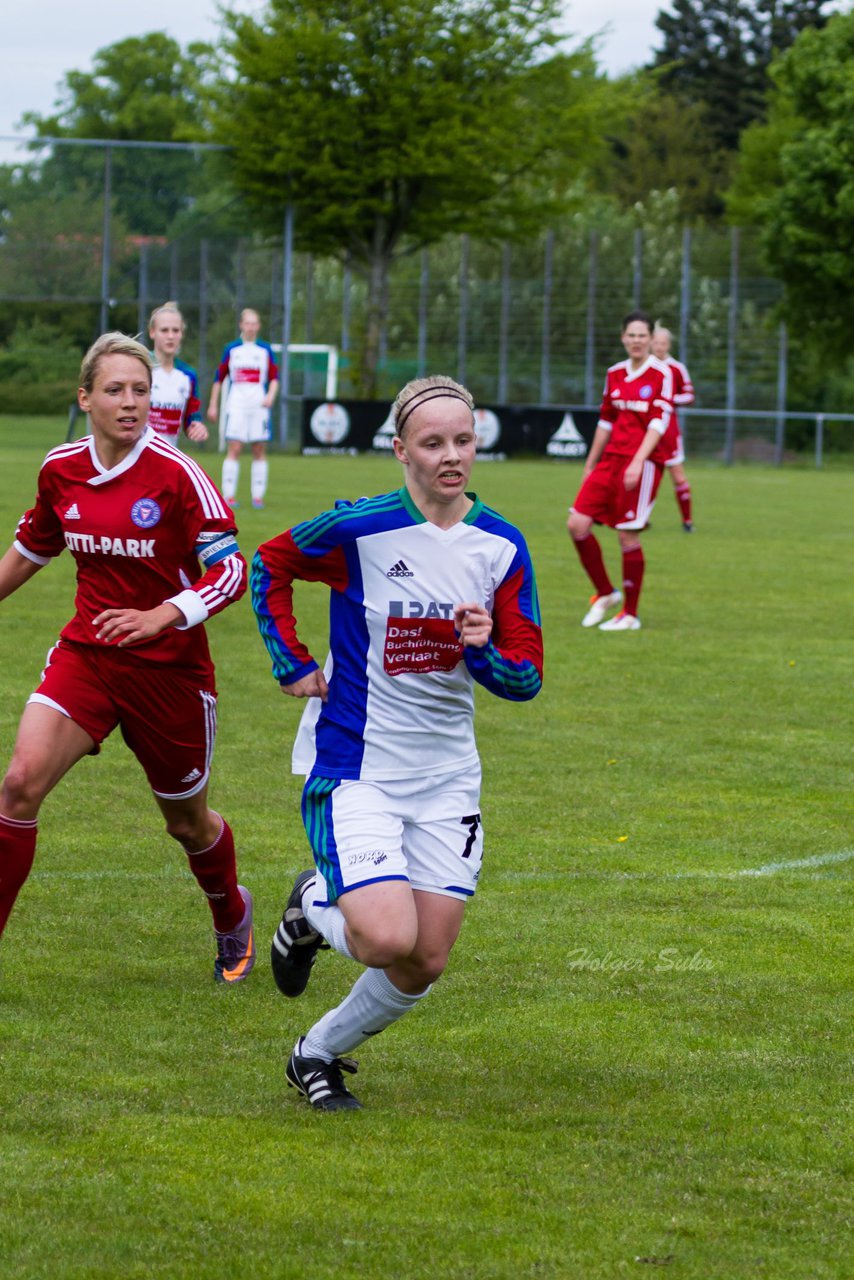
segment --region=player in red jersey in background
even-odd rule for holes
[[[672,414],[672,378],[668,367],[651,355],[652,321],[644,312],[634,311],[624,318],[621,337],[629,358],[608,369],[599,420],[586,462],[583,482],[570,512],[567,528],[595,591],[581,626],[598,626],[605,631],[640,630],[638,607],[645,565],[640,536],[649,520],[662,474],[662,464],[652,460]],[[599,542],[592,530],[593,522],[615,528],[621,545],[624,595],[614,587],[605,567]],[[623,608],[615,617],[603,622],[609,612],[623,603]]]
[[[155,362],[152,380],[151,402],[148,424],[161,438],[178,447],[182,428],[192,442],[205,442],[208,438],[208,431],[201,418],[197,375],[191,367],[177,358],[185,332],[183,317],[176,303],[170,301],[153,310],[149,322],[149,336],[152,341]]]
[[[21,518],[14,543],[0,560],[0,599],[6,598],[68,546],[77,567],[76,611],[50,653],[39,685],[24,709],[11,762],[0,789],[0,933],[34,860],[38,813],[44,797],[85,754],[97,754],[101,743],[117,725],[145,771],[169,833],[187,852],[190,868],[210,903],[217,947],[214,977],[232,983],[246,977],[254,961],[251,895],[237,883],[233,835],[227,823],[207,805],[207,788],[216,727],[216,687],[203,622],[244,594],[247,566],[237,547],[233,517],[212,482],[196,463],[159,439],[148,425],[152,365],[148,351],[133,339],[114,333],[103,335],[88,352],[81,368],[78,402],[91,419],[92,435],[50,451],[41,468],[35,505]]]
[[[673,381],[673,403],[676,408],[672,416],[670,425],[662,439],[659,453],[654,456],[654,460],[661,460],[671,477],[685,532],[693,532],[691,489],[683,464],[685,459],[683,438],[680,429],[676,409],[693,404],[695,399],[694,388],[686,366],[670,355],[672,336],[670,330],[656,324],[653,331],[652,352],[655,357],[670,368]]]

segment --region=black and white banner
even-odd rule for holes
[[[499,461],[523,453],[573,460],[584,460],[598,422],[598,411],[587,407],[481,405],[474,410],[480,459]],[[391,452],[394,432],[389,402],[350,400],[332,402],[308,399],[303,402],[302,433],[302,454],[356,454],[369,451]]]

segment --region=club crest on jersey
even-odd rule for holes
[[[139,528],[150,528],[156,525],[161,519],[161,510],[156,500],[144,498],[135,502],[131,509],[131,519]]]
[[[643,399],[647,400],[651,398],[653,394],[653,386],[646,384],[639,389],[639,396]]]

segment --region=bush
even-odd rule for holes
[[[5,345],[0,348],[0,392],[5,412],[17,414],[42,414],[66,412],[75,398],[81,353],[75,344],[57,328],[37,320],[32,322],[19,321]]]

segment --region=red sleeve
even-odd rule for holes
[[[616,421],[617,415],[617,411],[613,404],[611,396],[611,376],[610,371],[606,376],[599,416],[600,423],[605,424],[612,424]]]
[[[60,554],[65,548],[64,532],[61,524],[54,510],[48,494],[48,477],[43,469],[39,479],[39,485],[35,505],[22,516],[16,529],[15,542],[17,549],[30,559],[43,564]]]
[[[336,546],[322,554],[309,554],[298,549],[289,530],[259,547],[253,561],[251,572],[252,601],[261,635],[272,659],[274,675],[280,683],[291,684],[318,667],[306,646],[298,638],[293,607],[293,580],[321,582],[338,591],[344,590],[349,582],[346,559],[342,546]]]

